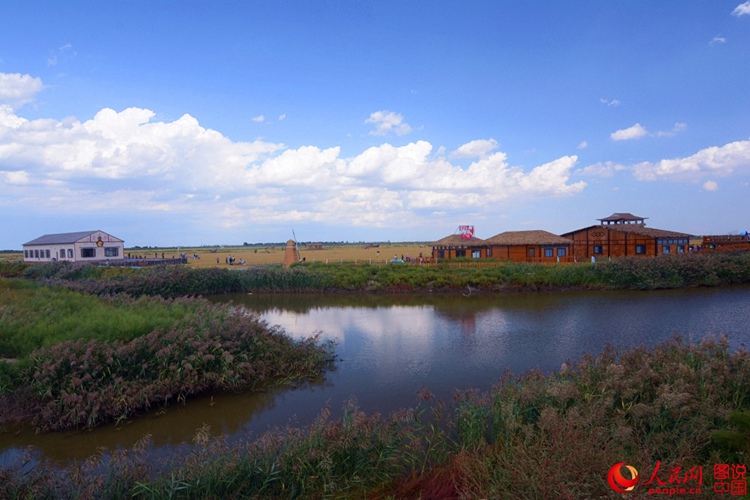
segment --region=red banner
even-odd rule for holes
[[[470,240],[473,238],[474,234],[474,226],[472,225],[461,225],[463,226],[459,226],[460,239],[464,240]]]

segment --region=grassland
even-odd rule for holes
[[[407,255],[418,257],[421,251],[424,257],[429,257],[431,250],[431,246],[416,244],[382,244],[378,247],[365,248],[365,245],[341,245],[325,246],[319,250],[308,250],[304,244],[298,247],[301,258],[310,263],[340,262],[385,263],[396,255],[400,258]],[[183,249],[173,254],[178,255],[182,252],[188,254],[190,266],[196,268],[221,267],[230,267],[225,260],[231,255],[238,261],[242,258],[248,266],[257,265],[282,264],[286,246],[280,245],[257,248],[253,247],[217,247],[215,253],[206,248]],[[199,259],[190,258],[193,254],[197,254]],[[168,251],[164,249],[165,255],[173,255]],[[154,250],[160,255],[163,250]]]

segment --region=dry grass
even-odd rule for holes
[[[304,245],[299,246],[300,256],[308,262],[323,262],[327,260],[332,263],[341,261],[350,262],[354,261],[365,262],[384,262],[391,259],[396,255],[418,257],[420,252],[426,257],[430,257],[431,247],[427,244],[384,244],[377,248],[364,249],[364,245],[348,245],[326,246],[321,250],[307,250]],[[221,248],[214,254],[208,248],[192,249],[181,249],[180,252],[185,252],[190,258],[195,252],[200,259],[189,258],[189,266],[197,268],[220,267],[231,267],[225,261],[231,254],[235,259],[235,265],[242,258],[248,265],[283,264],[285,246],[274,246],[265,248],[247,247],[227,247]],[[173,252],[164,250],[165,256],[171,256]],[[155,250],[151,250],[151,257]],[[158,250],[160,256],[162,251]]]

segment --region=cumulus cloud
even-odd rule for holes
[[[703,188],[707,191],[717,191],[719,187],[717,182],[709,180],[710,181],[706,181],[703,185]]]
[[[718,147],[710,147],[702,150],[686,158],[668,159],[657,162],[644,162],[633,166],[634,175],[640,180],[672,179],[677,180],[698,180],[707,176],[727,176],[737,173],[750,174],[750,141],[737,141]]]
[[[256,116],[251,118],[252,121],[257,123],[261,123],[265,121],[265,116],[261,114],[261,115]]]
[[[498,145],[497,141],[493,139],[487,140],[474,140],[462,145],[455,150],[451,155],[453,158],[477,158],[486,156],[489,153],[497,149]]]
[[[367,124],[372,124],[375,126],[375,130],[371,131],[369,135],[380,136],[384,136],[393,133],[399,135],[405,135],[412,132],[411,126],[404,122],[404,119],[402,115],[391,111],[383,110],[381,111],[373,112],[365,122]]]
[[[640,123],[636,123],[636,124],[628,128],[618,130],[610,134],[611,139],[617,141],[637,139],[645,136],[648,132]]]
[[[738,16],[749,15],[750,15],[750,0],[739,5],[732,11],[732,15]]]
[[[169,122],[155,120],[155,112],[141,108],[128,108],[121,111],[105,108],[88,120],[25,119],[7,106],[0,107],[0,206],[62,214],[130,213],[137,217],[138,212],[183,214],[190,224],[218,227],[252,226],[299,221],[379,227],[399,221],[398,226],[434,224],[433,213],[459,213],[464,210],[492,215],[504,200],[574,195],[585,188],[586,183],[569,181],[578,158],[568,155],[528,170],[510,166],[505,153],[496,151],[497,143],[492,139],[472,141],[459,148],[460,156],[474,158],[468,166],[455,165],[443,155],[435,155],[431,143],[419,140],[399,147],[385,143],[344,158],[339,147],[323,148],[308,146],[293,148],[270,142],[234,142],[217,131],[202,127],[196,118],[188,114]]]
[[[35,97],[44,87],[41,79],[32,77],[28,74],[12,73],[0,73],[0,104],[5,104],[9,106],[13,109],[16,109],[22,105],[33,101]]]

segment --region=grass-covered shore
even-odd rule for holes
[[[243,310],[194,298],[165,299],[157,296],[134,298],[124,294],[97,297],[57,287],[53,288],[18,279],[0,278],[0,357],[8,361],[0,361],[0,424],[26,422],[41,431],[94,427],[103,423],[127,419],[154,406],[163,406],[196,394],[224,390],[251,390],[302,379],[319,377],[332,361],[333,346],[313,338],[298,341]]]
[[[165,267],[141,269],[128,269],[73,265],[68,263],[33,265],[15,264],[13,269],[4,269],[0,264],[0,275],[13,275],[39,279],[48,284],[63,286],[89,294],[106,295],[125,293],[132,296],[155,295],[170,297],[248,292],[372,292],[466,291],[467,287],[478,292],[557,289],[632,289],[645,290],[750,283],[750,251],[703,254],[666,255],[653,258],[622,258],[590,263],[548,265],[494,261],[459,261],[435,265],[401,264],[376,265],[347,263],[343,264],[305,263],[286,269],[280,266],[271,266],[229,269],[223,268],[192,269],[187,267]]]
[[[340,421],[330,421],[325,408],[316,423],[304,429],[285,428],[244,443],[230,444],[207,428],[196,430],[193,452],[171,458],[168,463],[155,464],[148,455],[148,438],[131,450],[117,452],[111,459],[96,458],[61,469],[41,464],[31,468],[19,465],[0,468],[0,496],[4,498],[279,498],[617,498],[606,480],[610,466],[623,461],[639,470],[641,482],[629,496],[641,499],[660,482],[669,486],[700,487],[701,494],[690,494],[690,498],[713,498],[713,464],[746,464],[750,447],[750,356],[746,351],[730,352],[723,338],[690,345],[677,339],[650,349],[636,348],[620,352],[608,348],[598,356],[587,356],[556,374],[545,375],[535,372],[516,377],[509,374],[491,391],[457,393],[453,401],[434,401],[426,387],[419,391],[416,406],[390,415],[365,415],[351,402]],[[702,467],[701,485],[695,478],[676,484],[669,478],[676,467],[684,473]],[[650,486],[644,484],[658,466]]]

